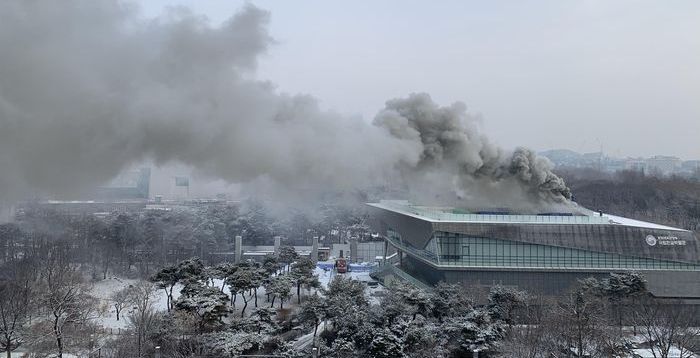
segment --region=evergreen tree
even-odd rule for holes
[[[301,286],[307,284],[312,284],[314,277],[314,271],[316,266],[310,258],[302,257],[292,264],[291,275],[296,284],[298,304],[302,303],[301,302],[301,295],[300,297]]]
[[[150,279],[150,280],[156,284],[158,288],[163,289],[166,293],[167,300],[166,304],[168,312],[170,311],[173,305],[173,290],[176,284],[180,281],[180,277],[179,272],[177,266],[168,266],[163,268],[154,274]]]
[[[256,287],[257,282],[256,279],[256,269],[249,267],[243,267],[245,268],[240,268],[227,278],[226,281],[230,288],[232,294],[240,294],[244,302],[241,312],[241,317],[243,317],[248,304],[248,298],[246,297],[246,293]]]
[[[289,271],[291,263],[295,261],[299,256],[293,246],[281,246],[278,256],[278,261],[286,265],[287,267],[287,271]]]
[[[319,324],[325,318],[325,314],[327,310],[326,303],[324,299],[317,294],[311,296],[301,305],[301,309],[299,315],[299,320],[304,323],[308,324],[314,327],[314,337],[316,337]]]
[[[186,283],[181,292],[181,295],[175,303],[175,308],[191,314],[198,319],[199,332],[203,331],[208,327],[214,327],[222,324],[222,318],[231,312],[228,303],[229,299],[227,295],[216,288],[202,285],[201,283],[191,281]]]
[[[389,328],[379,328],[373,333],[375,333],[370,345],[368,353],[374,358],[397,358],[406,357],[404,350],[402,339],[395,334]]]

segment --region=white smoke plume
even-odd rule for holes
[[[513,192],[528,200],[560,202],[570,196],[562,180],[551,172],[548,162],[523,149],[509,154],[488,142],[462,104],[439,108],[425,93],[389,101],[372,124],[320,110],[313,97],[280,94],[271,83],[255,79],[256,61],[273,42],[266,29],[270,14],[249,4],[220,26],[212,26],[206,18],[178,8],[155,20],[143,20],[134,5],[118,1],[73,0],[58,2],[11,0],[0,2],[0,200],[35,193],[72,193],[104,183],[130,165],[149,159],[159,164],[175,162],[195,167],[200,173],[238,183],[264,183],[278,193],[304,193],[312,191],[356,191],[383,184],[389,178],[401,178],[402,184],[415,191],[415,196],[458,193],[461,198],[488,201],[491,193]]]

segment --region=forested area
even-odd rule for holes
[[[561,169],[560,173],[564,177],[572,191],[575,201],[588,208],[622,216],[674,226],[695,231],[700,233],[700,178],[689,178],[677,176],[646,175],[642,172],[636,171],[625,171],[614,173],[604,173],[591,169]]]
[[[231,259],[236,236],[241,236],[245,245],[273,245],[275,236],[282,236],[284,245],[310,245],[313,237],[325,237],[328,241],[349,234],[362,239],[371,237],[369,227],[365,224],[366,216],[361,210],[338,206],[323,206],[312,215],[299,211],[282,216],[272,215],[260,204],[253,202],[242,205],[217,205],[176,209],[168,211],[148,210],[141,212],[108,213],[103,216],[91,215],[77,215],[30,205],[20,213],[16,222],[0,225],[0,263],[7,262],[45,249],[46,245],[61,244],[68,250],[71,263],[89,266],[91,278],[106,277],[109,273],[130,277],[147,277],[157,268],[195,256],[207,263]]]
[[[484,302],[472,297],[469,288],[441,283],[432,290],[425,291],[400,281],[392,281],[378,298],[369,296],[365,284],[338,274],[324,286],[320,285],[312,261],[298,256],[290,246],[258,263],[247,261],[237,264],[204,265],[197,257],[161,268],[147,280],[140,280],[112,294],[108,302],[126,323],[125,330],[116,335],[100,327],[100,317],[108,307],[98,305],[82,265],[70,264],[63,246],[49,245],[42,256],[22,258],[14,262],[12,276],[4,275],[0,293],[0,346],[2,350],[28,349],[44,357],[153,357],[157,352],[165,357],[236,357],[242,354],[308,357],[316,347],[321,357],[469,357],[478,351],[481,357],[591,357],[627,357],[639,344],[639,337],[663,358],[680,345],[688,358],[700,334],[696,326],[697,310],[656,300],[647,293],[644,277],[636,273],[614,274],[604,279],[586,279],[564,296],[545,298],[507,287],[494,286]],[[163,291],[167,297],[165,307],[160,303]]]

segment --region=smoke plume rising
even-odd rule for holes
[[[220,26],[212,26],[207,19],[181,8],[154,20],[143,20],[134,6],[120,1],[87,1],[42,2],[11,0],[0,3],[0,137],[0,200],[34,193],[71,193],[106,182],[124,168],[146,159],[159,163],[184,163],[204,174],[238,183],[256,183],[276,193],[301,193],[327,191],[355,191],[400,181],[417,198],[434,198],[452,193],[453,197],[485,204],[509,201],[563,202],[571,195],[561,179],[551,172],[549,162],[522,148],[508,153],[488,141],[462,103],[440,108],[427,94],[413,94],[405,98],[390,100],[371,123],[321,110],[312,96],[280,94],[271,83],[254,79],[257,60],[273,42],[266,29],[270,14],[249,4]]]

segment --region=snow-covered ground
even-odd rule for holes
[[[660,352],[656,349],[654,354],[651,349],[633,349],[632,351],[635,357],[644,358],[655,358],[660,356]],[[694,358],[699,357],[687,351],[680,352],[682,351],[674,346],[670,350],[668,353],[668,358]]]
[[[139,283],[140,281],[136,279],[124,279],[116,277],[111,277],[94,283],[91,291],[92,295],[100,300],[100,307],[105,309],[97,319],[97,322],[107,329],[119,330],[127,328],[127,321],[126,316],[134,310],[129,307],[125,307],[120,314],[120,318],[117,322],[116,313],[111,297],[114,293],[132,285]],[[167,310],[167,296],[163,289],[157,289],[154,294],[154,309],[161,311]],[[179,295],[180,287],[176,287],[172,294],[176,299]]]
[[[140,280],[132,279],[126,279],[115,277],[108,277],[107,279],[96,282],[93,286],[91,291],[93,296],[100,300],[100,307],[104,309],[97,322],[107,329],[119,330],[127,328],[128,321],[126,318],[132,309],[127,306],[120,314],[120,321],[116,320],[116,311],[110,298],[114,293],[131,285],[137,284]],[[167,295],[163,289],[156,289],[154,296],[154,308],[159,311],[163,311],[167,310]],[[314,273],[318,275],[322,287],[327,288],[329,282],[336,275],[340,275],[332,270],[325,270],[317,267]],[[376,281],[370,277],[368,271],[362,272],[349,272],[341,275],[364,282]],[[259,306],[266,306],[266,298],[264,288],[260,287],[258,290],[258,302]],[[377,300],[372,298],[372,293],[383,290],[383,287],[379,285],[375,287],[367,287],[367,294],[373,302]],[[178,299],[182,285],[176,285],[173,291],[173,298]],[[242,306],[242,302],[239,298],[236,303],[236,307],[238,312]],[[221,287],[223,280],[214,280],[215,287]],[[296,299],[292,298],[289,302],[291,308],[295,307]],[[251,312],[252,300],[249,300],[249,304],[247,312]],[[310,293],[303,290],[302,297]],[[229,294],[228,287],[224,291]],[[296,293],[295,287],[291,290]]]
[[[324,269],[317,267],[314,273],[318,275],[322,287],[327,288],[328,284],[336,275],[340,275],[364,282],[378,282],[369,276],[370,271],[354,272],[349,272],[342,274],[337,273],[332,270]],[[371,286],[366,286],[366,293],[371,304],[378,304],[379,301],[377,293],[384,291],[384,287],[378,284],[373,287]]]
[[[110,298],[112,294],[131,285],[137,284],[140,280],[112,277],[96,282],[92,288],[92,294],[100,300],[100,304],[103,309],[97,320],[104,328],[108,329],[119,330],[127,329],[127,321],[126,317],[130,312],[130,308],[126,308],[121,312],[119,321],[116,320],[116,312]],[[317,267],[314,273],[318,275],[322,287],[327,288],[329,282],[337,275],[341,275],[364,282],[376,281],[369,276],[369,272],[351,272],[339,274],[331,270]],[[154,309],[164,312],[167,308],[167,296],[163,289],[157,289],[154,294]],[[378,285],[374,287],[368,286],[366,291],[371,303],[375,304],[379,303],[376,294],[384,290],[384,286]],[[681,352],[677,347],[673,347],[668,358],[699,358],[697,355],[690,355],[686,350],[681,357]],[[652,358],[655,356],[650,349],[640,349],[633,349],[634,357],[645,358]],[[295,340],[295,345],[308,346],[312,342],[313,333],[308,333]],[[266,307],[270,305],[265,300],[265,290],[261,287],[258,291],[258,302],[260,307]],[[285,303],[285,308],[296,309],[298,300],[294,297]],[[640,344],[645,340],[640,336],[634,336],[630,335],[630,341]],[[13,352],[11,358],[25,358],[25,352]],[[177,285],[173,291],[174,300],[179,297],[181,286]],[[246,313],[250,313],[255,309],[250,298]],[[243,301],[239,299],[236,304],[236,310],[239,314]],[[222,280],[215,280],[214,285],[219,288],[222,284]],[[63,354],[65,358],[77,358],[76,356]],[[309,291],[303,290],[302,297],[308,295]],[[296,294],[296,289],[292,288],[293,293]],[[226,287],[225,292],[229,293]]]
[[[326,288],[329,282],[337,275],[342,275],[346,277],[365,282],[376,281],[369,276],[369,272],[350,272],[342,274],[338,274],[332,270],[325,270],[318,267],[313,272],[319,276],[319,280],[322,286]]]
[[[127,316],[134,310],[130,307],[125,307],[120,313],[120,319],[116,320],[116,311],[110,297],[115,293],[132,285],[137,285],[140,281],[136,279],[127,279],[116,277],[107,277],[109,278],[92,283],[91,294],[99,300],[100,313],[96,319],[96,323],[116,334],[123,330],[128,328],[128,321]],[[368,271],[339,274],[330,269],[324,269],[317,267],[314,272],[318,276],[322,287],[327,288],[329,282],[337,275],[341,275],[364,282],[376,281],[370,277]],[[157,289],[154,293],[154,308],[159,311],[167,311],[167,295],[163,289]],[[371,303],[379,303],[373,293],[384,290],[380,284],[375,287],[367,286],[367,294]],[[258,291],[258,306],[263,307],[269,307],[266,297],[264,288],[260,287]],[[285,308],[296,309],[298,300],[294,297],[285,303]],[[182,285],[176,285],[173,291],[173,298],[178,299]],[[239,315],[243,302],[239,297],[236,303],[236,311]],[[254,309],[253,300],[250,298],[246,313],[251,313]],[[13,352],[11,358],[24,358],[24,352]],[[223,280],[214,280],[214,287],[221,287]],[[311,293],[302,289],[302,298]],[[74,358],[70,355],[64,354],[64,358]],[[296,295],[296,287],[291,289]],[[229,293],[227,287],[224,292]]]

